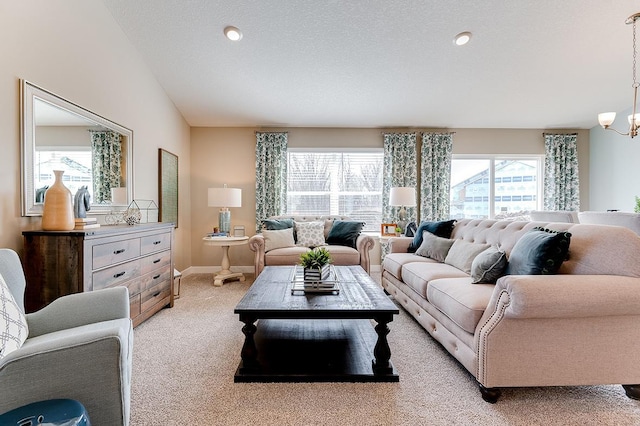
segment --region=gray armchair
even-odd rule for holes
[[[0,413],[37,401],[60,398],[67,398],[79,401],[86,409],[93,425],[128,425],[130,416],[130,398],[133,340],[133,329],[129,314],[129,300],[127,287],[116,287],[97,291],[68,295],[58,299],[39,311],[26,315],[30,335],[21,347],[0,359]],[[19,257],[14,251],[0,248],[0,271],[20,308],[24,311],[25,278]]]

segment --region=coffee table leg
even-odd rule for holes
[[[378,334],[378,338],[374,348],[374,354],[375,358],[372,362],[373,372],[381,375],[393,373],[393,368],[390,362],[391,352],[390,347],[387,340],[387,336],[390,331],[388,324],[393,318],[375,318],[377,325],[375,326],[375,330]]]
[[[257,329],[255,324],[256,318],[241,318],[241,321],[245,324],[242,328],[242,331],[245,336],[245,340],[241,352],[242,364],[240,368],[240,372],[251,371],[255,371],[259,366],[257,360],[257,349],[254,340],[254,335]]]

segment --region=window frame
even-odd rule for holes
[[[287,189],[289,186],[289,180],[291,176],[290,159],[289,154],[297,154],[301,153],[320,154],[326,153],[331,154],[351,154],[355,153],[370,154],[376,154],[380,155],[381,161],[384,162],[384,149],[372,147],[366,148],[340,147],[323,147],[319,148],[309,147],[305,147],[295,148],[289,147],[287,151],[287,165],[288,169],[287,176]],[[379,228],[382,221],[383,200],[382,200],[384,184],[384,179],[380,185],[380,189],[379,193],[381,202],[380,206],[379,218],[375,224],[368,223],[365,226],[366,232],[379,232]],[[338,200],[341,194],[353,194],[355,191],[343,191],[330,196]],[[289,211],[289,194],[291,191],[287,190],[286,215],[296,215]],[[334,212],[330,210],[329,215],[342,215],[338,212]],[[360,218],[349,216],[352,220],[359,220]],[[378,192],[372,192],[371,195],[378,195]],[[335,203],[339,209],[339,203],[337,200]],[[329,207],[334,207],[333,201]],[[381,172],[383,167],[381,163]],[[357,194],[365,194],[364,192]]]
[[[496,214],[495,211],[495,165],[497,161],[512,160],[520,160],[537,161],[537,174],[538,178],[536,184],[537,195],[536,206],[536,210],[541,210],[543,203],[543,190],[544,168],[544,154],[452,154],[452,160],[489,160],[489,172],[488,176],[489,182],[489,203],[488,210],[489,212],[488,219],[494,219]]]

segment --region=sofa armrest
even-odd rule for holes
[[[57,331],[105,321],[125,318],[129,320],[130,314],[129,290],[123,286],[67,295],[59,298],[38,311],[26,315],[30,338]]]
[[[250,238],[248,242],[249,248],[255,253],[254,258],[254,267],[255,279],[261,273],[264,268],[265,264],[264,257],[265,259],[265,242],[263,234],[256,234]]]
[[[364,234],[360,234],[356,241],[356,248],[360,255],[360,265],[369,275],[370,271],[370,250],[372,250],[375,245],[375,240],[372,236]]]
[[[560,274],[552,277],[541,275],[511,275],[500,278],[497,283],[487,311],[495,310],[497,301],[502,294],[505,305],[502,309],[504,318],[578,318],[608,316],[640,315],[640,278],[605,275],[578,275]]]
[[[414,239],[410,237],[389,237],[387,244],[388,249],[388,253],[397,253],[401,252],[406,254],[409,246]]]

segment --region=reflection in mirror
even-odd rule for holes
[[[33,85],[23,80],[21,84],[22,96],[22,216],[34,216],[41,215],[45,191],[54,181],[53,170],[64,170],[63,182],[74,195],[81,187],[86,186],[91,198],[91,208],[88,214],[107,214],[116,200],[112,200],[112,193],[126,194],[126,204],[133,200],[132,185],[133,178],[132,163],[132,131]]]

